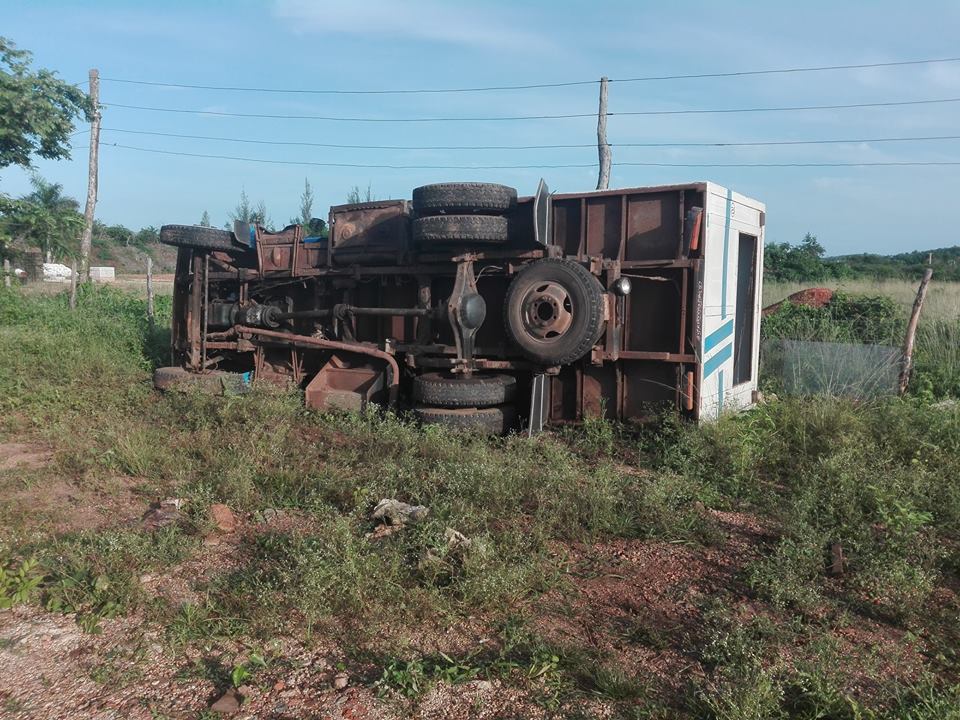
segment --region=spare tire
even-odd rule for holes
[[[438,183],[419,187],[413,190],[413,208],[418,214],[427,215],[447,213],[460,214],[478,213],[485,214],[500,214],[508,211],[516,206],[518,192],[513,188],[499,184],[474,182],[472,183]]]
[[[438,424],[454,430],[470,431],[491,434],[502,435],[512,426],[516,416],[514,405],[503,405],[494,407],[480,408],[439,408],[418,406],[411,409],[414,416],[421,424]]]
[[[507,335],[527,358],[545,365],[564,365],[580,359],[597,343],[604,329],[604,291],[598,279],[579,263],[564,258],[548,258],[532,262],[521,270],[508,287],[504,302],[504,318]]]
[[[486,407],[503,404],[513,399],[516,392],[516,378],[510,375],[500,374],[476,374],[459,377],[445,373],[435,372],[422,374],[414,378],[412,391],[414,400],[425,405],[437,406],[445,408],[478,407]]]
[[[436,244],[486,244],[502,244],[508,240],[508,223],[505,217],[483,215],[443,215],[422,217],[413,221],[412,233],[414,241],[421,246]]]
[[[230,231],[202,226],[170,225],[163,225],[160,231],[160,242],[166,244],[179,247],[189,247],[213,250],[230,251],[241,251],[246,249],[237,244],[234,239],[234,234]]]

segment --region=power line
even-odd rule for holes
[[[198,158],[230,160],[268,164],[375,169],[460,169],[467,170],[593,168],[597,163],[575,164],[497,165],[411,165],[367,164],[279,160],[184,152],[145,148],[114,143],[101,143],[105,146],[150,153]],[[960,166],[960,161],[880,161],[876,162],[832,163],[670,163],[648,162],[617,162],[615,166],[668,167],[699,168],[751,168],[794,167],[869,167],[892,166]]]
[[[419,146],[338,144],[301,141],[268,140],[172,133],[113,128],[105,128],[103,132],[109,132],[164,137],[278,146],[313,147],[332,149],[391,150],[408,151],[435,150],[447,151],[514,150],[572,149],[596,148],[596,143],[572,144],[513,145],[423,145]],[[612,147],[744,147],[841,144],[960,140],[960,134],[939,136],[888,137],[837,139],[787,140],[731,142],[719,141],[691,142],[640,142],[610,143]]]
[[[153,107],[110,103],[107,107],[159,112],[266,119],[303,120],[367,123],[421,123],[444,122],[487,122],[584,118],[595,118],[597,113],[473,117],[380,118],[303,115],[290,115],[228,112],[223,111]],[[630,111],[610,112],[607,116],[649,116],[770,112],[809,111],[907,106],[952,103],[960,102],[960,98],[901,101],[823,105],[774,107],[730,108]]]
[[[598,84],[598,80],[476,87],[452,88],[358,90],[342,89],[294,89],[206,85],[113,78],[103,78],[104,81],[136,85],[222,91],[277,93],[286,94],[363,95],[398,94],[433,94],[523,90],[591,85]],[[608,81],[627,83],[657,81],[737,77],[763,75],[803,73],[903,66],[955,62],[960,61],[960,57],[839,65],[799,67],[714,73],[683,74],[624,78],[615,78]]]

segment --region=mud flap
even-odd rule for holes
[[[547,419],[549,391],[548,379],[545,373],[534,375],[531,387],[531,397],[529,417],[528,436],[531,437],[538,434],[542,431]]]

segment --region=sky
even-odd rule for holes
[[[503,182],[531,195],[542,176],[555,191],[587,191],[597,186],[596,117],[515,121],[355,122],[221,116],[131,109],[119,105],[215,112],[387,119],[596,113],[597,84],[506,91],[416,94],[309,94],[177,88],[117,82],[121,80],[270,89],[383,90],[542,84],[655,76],[960,57],[960,2],[865,2],[651,2],[635,0],[604,2],[459,2],[440,0],[324,2],[306,0],[117,2],[0,1],[1,34],[34,53],[34,62],[72,83],[85,82],[89,68],[100,70],[103,118],[98,219],[132,227],[199,222],[205,210],[217,226],[225,222],[243,190],[254,203],[263,200],[276,227],[297,216],[305,178],[314,187],[314,216],[325,217],[328,205],[343,203],[354,185],[381,198],[409,198],[414,187],[433,182],[468,180]],[[701,167],[705,164],[771,163],[960,162],[960,140],[746,147],[618,147],[616,143],[739,142],[960,135],[960,103],[813,111],[635,116],[614,114],[607,124],[614,160],[611,188],[710,180],[767,203],[767,242],[799,242],[807,232],[817,235],[829,254],[908,251],[960,244],[955,219],[960,166],[903,167]],[[609,112],[824,105],[960,98],[960,62],[885,68],[609,84]],[[131,131],[279,142],[390,146],[583,144],[588,147],[520,150],[430,150],[348,149],[167,137]],[[70,161],[36,161],[35,170],[81,200],[86,196],[88,135],[79,134]],[[291,162],[360,165],[588,165],[574,168],[404,169],[275,164],[150,153],[146,149]],[[29,173],[17,168],[0,170],[0,192],[18,196],[29,190]],[[699,165],[695,167],[616,166],[620,162]]]

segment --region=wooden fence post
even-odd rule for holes
[[[899,393],[902,397],[906,392],[908,387],[912,368],[912,358],[916,332],[922,307],[932,275],[933,269],[928,267],[925,272],[919,286],[908,325],[903,350],[903,362],[899,380]]]
[[[153,286],[152,259],[148,254],[146,262],[146,284],[147,306],[147,313],[150,330],[153,331],[154,327],[154,291]]]
[[[77,297],[77,281],[78,269],[75,257],[71,262],[71,286],[70,291],[69,306],[71,310],[75,310]]]

